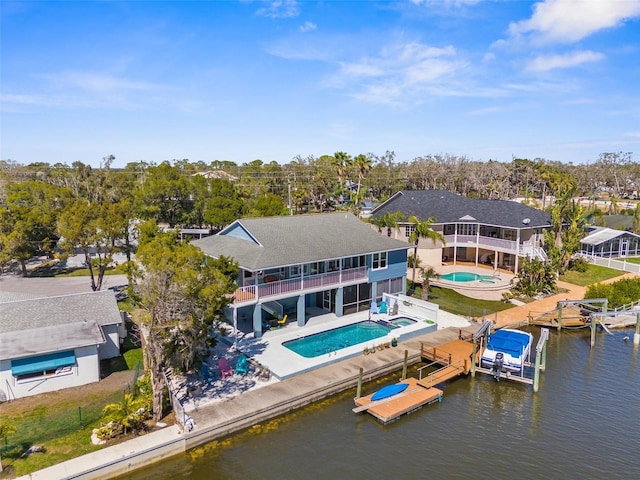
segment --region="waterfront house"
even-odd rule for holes
[[[587,235],[581,241],[581,253],[591,256],[604,257],[623,257],[640,255],[640,236],[631,232],[623,230],[617,230],[605,227],[591,227],[587,231]]]
[[[0,293],[0,402],[100,381],[100,361],[121,355],[119,330],[123,322],[113,290],[47,297]]]
[[[260,337],[266,329],[280,326],[288,321],[295,321],[300,326],[304,326],[309,317],[330,313],[340,316],[369,309],[372,301],[380,301],[384,293],[405,293],[408,243],[378,235],[351,213],[338,213],[244,219],[237,220],[215,235],[192,242],[207,255],[216,258],[224,256],[234,259],[239,265],[238,287],[227,312],[229,320],[240,329]]]
[[[520,259],[524,257],[547,259],[543,247],[543,231],[550,228],[550,214],[524,204],[506,200],[489,200],[468,198],[443,190],[431,190],[415,191],[405,190],[397,193],[373,210],[372,215],[374,219],[379,218],[385,214],[399,212],[404,215],[405,220],[399,221],[396,228],[387,230],[392,237],[407,242],[415,227],[408,219],[413,215],[423,222],[431,217],[436,219],[431,228],[444,236],[445,243],[420,239],[418,245],[418,256],[423,265],[455,264],[459,262],[473,262],[476,266],[483,263],[496,269],[503,268],[517,273]]]

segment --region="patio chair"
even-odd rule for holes
[[[381,301],[379,307],[379,312],[382,314],[386,314],[387,312],[387,304],[385,301]]]
[[[374,314],[378,314],[379,312],[378,306],[376,302],[374,301],[372,301],[371,304],[371,313]]]
[[[286,313],[281,320],[277,320],[276,325],[277,326],[283,326],[286,324],[288,315]]]
[[[243,375],[245,375],[248,373],[249,367],[247,359],[245,355],[241,355],[238,359],[235,366],[235,373]]]
[[[218,363],[218,366],[220,370],[220,373],[223,379],[227,377],[234,374],[234,370],[228,363],[225,358],[221,358]]]

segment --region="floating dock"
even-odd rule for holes
[[[443,391],[433,387],[428,388],[419,384],[419,380],[412,378],[408,378],[398,383],[404,383],[409,385],[402,393],[377,401],[372,401],[371,398],[375,392],[371,394],[355,399],[356,407],[353,409],[354,413],[367,412],[383,423],[388,423],[398,418],[403,415],[414,411],[426,405],[436,402],[441,402]]]

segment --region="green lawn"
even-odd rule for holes
[[[506,302],[474,299],[458,293],[455,290],[431,286],[430,293],[428,301],[437,304],[444,310],[451,313],[467,317],[479,317],[514,307],[514,305]],[[420,299],[422,289],[418,287],[413,295]]]
[[[102,448],[94,445],[90,441],[92,429],[99,426],[103,408],[106,404],[121,401],[124,391],[119,390],[86,397],[81,403],[68,401],[51,404],[41,405],[9,418],[10,422],[17,428],[17,433],[2,441],[2,459],[6,477],[20,476]],[[35,453],[25,457],[21,457],[22,452],[31,445],[44,445],[47,453]]]
[[[55,262],[49,262],[33,269],[29,274],[30,277],[66,277],[89,276],[89,272],[88,268],[52,268],[55,266]],[[124,268],[116,267],[105,271],[105,276],[125,274]],[[97,268],[94,272],[97,276]]]
[[[591,264],[587,264],[587,272],[581,272],[570,270],[558,278],[562,281],[576,285],[582,286],[586,286],[590,284],[596,283],[623,275],[625,272]]]
[[[630,263],[636,264],[640,264],[640,257],[629,257],[631,258],[626,258],[626,261]]]

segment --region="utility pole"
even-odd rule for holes
[[[291,184],[289,179],[288,182],[288,202],[289,206],[290,216],[293,216],[292,202],[291,189]]]

